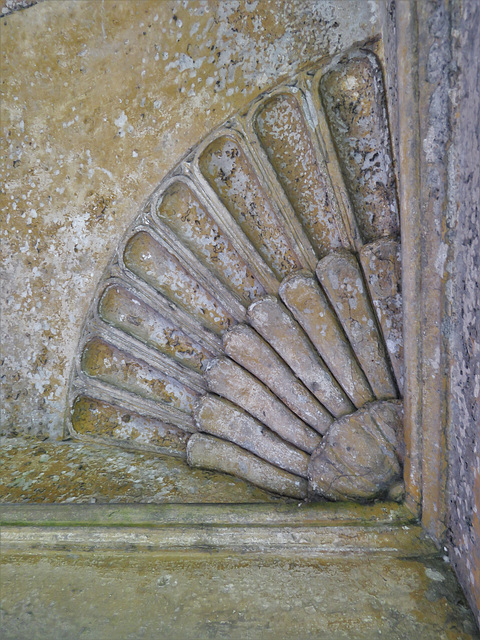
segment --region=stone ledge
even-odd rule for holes
[[[299,554],[303,557],[327,554],[378,554],[403,557],[434,556],[439,554],[433,543],[423,535],[420,526],[334,527],[296,526],[280,527],[258,526],[249,527],[207,526],[172,526],[151,529],[135,527],[3,527],[1,534],[3,551],[17,549],[25,553],[31,552],[35,553],[52,551],[73,552],[146,552],[150,553],[173,552],[221,553],[258,554],[272,553],[281,557]]]
[[[0,526],[49,526],[53,527],[98,526],[132,526],[157,527],[174,525],[179,526],[268,526],[272,527],[297,526],[343,526],[408,525],[414,523],[414,518],[411,513],[405,506],[392,502],[381,502],[362,505],[351,503],[339,503],[327,502],[311,504],[282,504],[270,505],[259,502],[252,504],[94,504],[83,505],[8,504],[0,505]]]
[[[439,555],[436,547],[426,538],[408,510],[402,505],[394,503],[382,503],[363,505],[329,503],[310,505],[267,505],[259,503],[244,505],[3,505],[0,509],[3,549],[19,549],[23,552],[72,551],[96,551],[201,552],[232,552],[244,554],[272,553],[280,555],[309,555],[347,553],[378,553],[406,557]]]

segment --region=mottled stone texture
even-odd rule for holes
[[[189,440],[187,448],[187,461],[194,468],[198,467],[204,469],[224,472],[246,480],[253,484],[275,493],[300,499],[305,499],[307,495],[307,481],[267,462],[232,442],[196,432]]]
[[[149,452],[132,452],[90,443],[41,441],[37,438],[1,438],[0,443],[0,503],[49,503],[82,504],[160,503],[230,503],[279,502],[280,498],[231,476],[192,468],[184,460]]]
[[[312,455],[308,468],[309,489],[311,493],[335,500],[368,499],[384,494],[393,481],[401,479],[401,461],[403,457],[402,408],[401,402],[387,402],[383,401],[366,405],[353,414],[340,418],[329,429],[321,444]]]
[[[479,555],[480,543],[480,523],[478,519],[480,488],[479,459],[480,391],[479,216],[480,174],[479,170],[480,120],[479,98],[480,8],[477,1],[417,2],[419,55],[420,179],[422,282],[421,346],[422,352],[422,461],[422,524],[442,544],[448,543],[449,555],[478,619],[480,599]],[[406,344],[410,341],[407,329]]]
[[[291,411],[264,385],[256,378],[247,371],[228,358],[223,357],[216,359],[210,363],[206,373],[208,390],[219,395],[244,408],[251,415],[282,437],[286,441],[290,442],[302,450],[311,453],[321,441],[320,434],[310,428]],[[332,423],[332,419],[325,410],[323,414],[323,432]]]
[[[372,300],[385,340],[398,386],[401,392],[403,386],[404,351],[403,344],[402,307],[401,282],[401,247],[398,242],[389,238],[384,238],[363,246],[360,255],[362,267]]]
[[[27,553],[5,552],[5,564],[2,574],[5,590],[3,639],[36,638],[64,640],[82,637],[88,640],[159,638],[163,640],[287,640],[298,639],[345,640],[478,640],[472,621],[452,574],[441,560],[429,558],[385,558],[384,554],[370,555],[367,563],[363,557],[309,558],[248,557],[237,555],[224,557],[213,554],[174,556],[132,551],[93,557],[86,554],[56,551],[45,557],[38,552]]]
[[[2,15],[6,15],[14,11],[18,11],[19,10],[28,8],[34,5],[39,1],[41,2],[43,0],[3,0],[0,6]]]
[[[318,255],[322,257],[332,250],[342,246],[342,236],[343,228],[337,210],[337,205],[328,181],[328,177],[324,164],[317,157],[308,133],[307,126],[298,104],[292,96],[287,94],[276,96],[259,109],[255,123],[257,134],[281,184],[301,221]]]
[[[453,55],[457,73],[454,94],[453,160],[451,168],[451,197],[456,217],[453,306],[454,318],[451,339],[452,358],[451,383],[449,510],[449,541],[450,557],[480,624],[480,406],[480,130],[480,6],[477,0],[467,0],[455,4],[453,15]]]
[[[2,60],[2,216],[3,280],[2,432],[60,436],[71,364],[85,315],[97,284],[115,247],[148,195],[191,146],[270,86],[327,54],[339,52],[374,35],[378,30],[376,4],[357,0],[346,2],[313,2],[309,0],[213,1],[136,0],[112,1],[47,0],[28,9],[6,15],[1,22]]]
[[[396,235],[398,231],[398,208],[396,200],[394,175],[384,97],[382,70],[374,56],[356,53],[332,68],[321,78],[320,89],[326,114],[338,152],[346,185],[353,203],[361,236],[364,242],[369,242],[383,236]]]

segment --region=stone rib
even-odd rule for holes
[[[144,416],[112,404],[83,395],[76,398],[72,410],[71,422],[76,435],[100,438],[104,441],[113,439],[127,446],[142,448],[154,448],[162,453],[173,456],[186,457],[186,446],[190,433],[170,424],[166,424],[152,417]]]
[[[319,401],[334,415],[342,415],[352,410],[351,404],[297,322],[292,317],[276,298],[266,297],[253,303],[248,309],[247,316],[250,323],[256,330],[275,350]]]
[[[194,409],[195,422],[199,431],[213,435],[232,442],[274,465],[294,474],[306,477],[310,456],[283,440],[253,417],[235,405],[224,399],[213,395],[207,394],[198,400]]]
[[[325,166],[321,166],[316,154],[300,105],[292,94],[279,94],[264,103],[257,112],[254,121],[255,131],[272,166],[309,239],[315,248],[318,257],[322,257],[332,250],[343,246],[342,238],[345,234],[341,217]]]
[[[234,319],[218,302],[215,298],[196,281],[180,264],[176,257],[162,246],[145,231],[140,231],[129,240],[125,249],[123,258],[126,267],[145,282],[191,315],[201,324],[215,333],[219,334],[234,324]]]
[[[360,364],[377,399],[388,399],[397,397],[396,387],[389,369],[385,347],[377,327],[375,315],[369,301],[360,267],[355,257],[347,251],[339,251],[326,257],[319,262],[316,273],[348,337]]]
[[[324,433],[332,421],[331,415],[315,398],[299,379],[292,372],[275,351],[250,327],[246,325],[238,325],[223,335],[223,342],[225,353],[260,380],[288,407],[308,425],[320,433]]]
[[[212,354],[189,338],[186,334],[124,287],[117,285],[110,285],[105,290],[99,302],[99,314],[104,321],[133,336],[152,347],[177,359],[181,362],[197,371],[201,371]]]
[[[248,481],[255,485],[278,494],[298,499],[305,499],[307,495],[307,481],[303,478],[293,475],[274,466],[236,445],[227,441],[203,434],[195,433],[189,440],[187,447],[187,461],[193,467],[198,467],[228,473]]]
[[[144,362],[149,366],[159,370],[182,385],[188,387],[193,390],[198,394],[202,394],[206,388],[206,384],[202,373],[195,371],[176,360],[148,345],[136,338],[97,318],[89,326],[89,331],[86,338],[95,336],[128,353],[133,354]]]
[[[203,175],[265,262],[269,265],[279,280],[302,265],[300,257],[296,254],[291,240],[280,223],[280,220],[257,175],[249,163],[244,151],[236,140],[224,135],[212,141],[199,157],[199,166]]]
[[[373,398],[369,385],[358,363],[342,328],[325,295],[314,278],[304,274],[295,274],[283,282],[280,288],[280,294],[284,302],[306,333],[330,370],[342,388],[356,407],[361,406]],[[353,408],[351,404],[345,402],[332,412],[336,418],[351,412]]]
[[[175,407],[187,413],[192,412],[194,403],[198,397],[198,393],[161,371],[141,360],[99,338],[95,337],[86,344],[82,353],[81,364],[82,371],[90,377],[151,400]]]
[[[291,411],[263,384],[256,378],[229,358],[222,357],[214,360],[208,365],[205,374],[208,390],[221,396],[241,407],[251,415],[264,424],[286,441],[291,443],[305,452],[311,453],[321,442],[321,438],[318,433],[310,428]]]
[[[383,334],[385,342],[400,391],[403,387],[403,343],[401,269],[401,260],[400,243],[392,238],[385,238],[364,246],[360,252],[360,259],[372,300]]]
[[[334,140],[348,191],[354,208],[357,221],[364,242],[369,242],[384,236],[398,235],[399,223],[395,180],[385,101],[385,95],[381,68],[376,57],[371,53],[357,52],[332,65],[321,78],[319,89],[330,129]]]
[[[265,290],[244,260],[240,257],[229,239],[210,213],[202,204],[199,198],[184,182],[179,180],[169,185],[156,207],[155,216],[169,228],[188,249],[196,256],[198,260],[228,288],[238,296],[243,303],[247,304],[257,296],[262,294]]]

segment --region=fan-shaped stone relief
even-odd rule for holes
[[[402,460],[402,347],[399,221],[382,74],[378,60],[370,50],[359,49],[326,61],[261,97],[198,146],[164,180],[126,234],[98,289],[85,324],[71,380],[67,424],[74,437],[182,457],[191,465],[233,474],[271,491],[294,498],[369,499],[385,493],[400,480]]]

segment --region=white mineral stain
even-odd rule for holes
[[[437,256],[435,262],[435,268],[438,274],[442,277],[444,276],[445,267],[445,263],[447,259],[448,251],[448,245],[442,242],[438,250]]]
[[[439,572],[435,570],[430,568],[426,568],[425,571],[426,576],[432,580],[436,582],[441,582],[445,581],[445,576]]]
[[[119,117],[114,121],[115,125],[119,128],[119,132],[118,132],[120,137],[124,137],[125,133],[124,128],[128,120],[128,118],[123,109]]]

